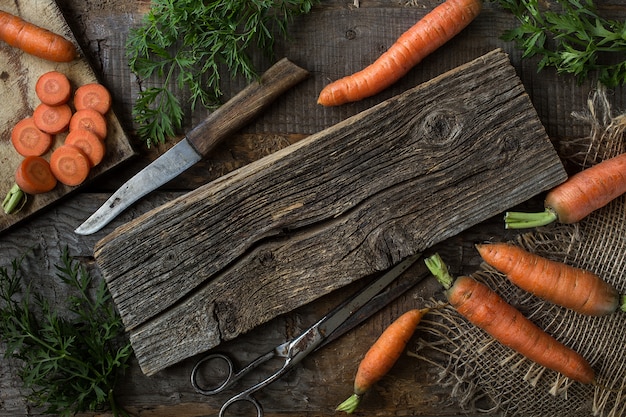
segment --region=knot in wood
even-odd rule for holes
[[[449,110],[444,109],[434,111],[424,117],[422,123],[417,126],[417,131],[414,133],[419,140],[434,145],[451,145],[456,139],[462,131],[463,126],[463,122],[456,113]]]
[[[349,40],[354,40],[357,36],[357,34],[355,30],[353,29],[347,29],[345,33],[345,38]]]

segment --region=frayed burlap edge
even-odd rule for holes
[[[519,416],[548,417],[561,416],[580,417],[589,416],[618,417],[626,414],[626,313],[619,312],[605,317],[586,317],[543,301],[515,287],[502,275],[484,263],[473,276],[488,285],[538,325],[563,343],[579,352],[591,363],[597,373],[598,384],[593,386],[581,384],[535,364],[495,341],[483,331],[471,325],[449,306],[433,301],[438,307],[421,326],[421,338],[412,355],[440,366],[440,382],[450,387],[451,399],[469,412],[497,413],[503,416]],[[569,225],[554,224],[519,236],[515,243],[543,256],[596,272],[622,292],[626,294],[626,196],[622,196],[577,224]],[[613,116],[604,89],[600,88],[589,96],[587,111],[573,114],[575,118],[590,124],[590,136],[566,143],[569,152],[564,157],[582,169],[625,151],[626,115]]]

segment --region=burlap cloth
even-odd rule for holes
[[[440,382],[450,386],[450,400],[460,404],[470,412],[483,412],[506,416],[558,417],[595,416],[617,417],[626,415],[626,312],[618,312],[605,317],[587,317],[543,301],[515,287],[503,276],[485,264],[472,276],[486,283],[543,329],[584,356],[597,372],[598,385],[585,385],[572,381],[553,371],[540,367],[492,339],[489,335],[469,323],[449,306],[436,309],[418,330],[422,337],[411,353],[441,367]],[[622,196],[577,224],[571,225],[554,224],[523,234],[514,242],[529,250],[547,257],[596,272],[621,292],[626,294],[626,196]],[[590,133],[588,137],[568,142],[561,151],[563,157],[583,168],[625,151],[626,131],[626,114],[614,116],[603,89],[590,94],[588,109],[572,116],[590,123]]]

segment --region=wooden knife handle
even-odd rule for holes
[[[187,133],[186,138],[201,155],[206,156],[219,142],[241,129],[255,118],[279,96],[287,90],[303,80],[309,75],[308,71],[296,65],[284,57],[265,72],[258,81],[253,82],[227,102],[215,110],[202,122]]]

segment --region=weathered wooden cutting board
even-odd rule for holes
[[[96,245],[95,256],[124,321],[143,372],[149,375],[181,360],[214,347],[258,325],[358,279],[386,269],[407,256],[427,248],[566,180],[566,174],[506,54],[499,49],[232,173],[156,209],[115,230]]]
[[[12,128],[22,118],[32,115],[33,110],[39,103],[34,87],[39,76],[48,71],[57,70],[67,75],[74,89],[80,85],[97,81],[97,77],[83,55],[70,63],[53,63],[27,54],[0,41],[0,97],[2,101],[0,108],[0,193],[2,199],[14,183],[14,173],[22,158],[13,148],[10,138]],[[12,1],[0,1],[0,10],[8,12],[63,36],[76,43],[75,39],[54,0],[16,0]],[[108,113],[107,153],[103,162],[92,171],[88,180],[95,178],[126,160],[134,154],[127,137],[123,131],[113,110]],[[73,191],[77,187],[70,187],[59,184],[52,192],[29,197],[27,205],[18,213],[7,215],[0,211],[0,232],[16,224]],[[66,134],[56,135],[52,150],[62,144]],[[51,151],[44,156],[47,160]]]

